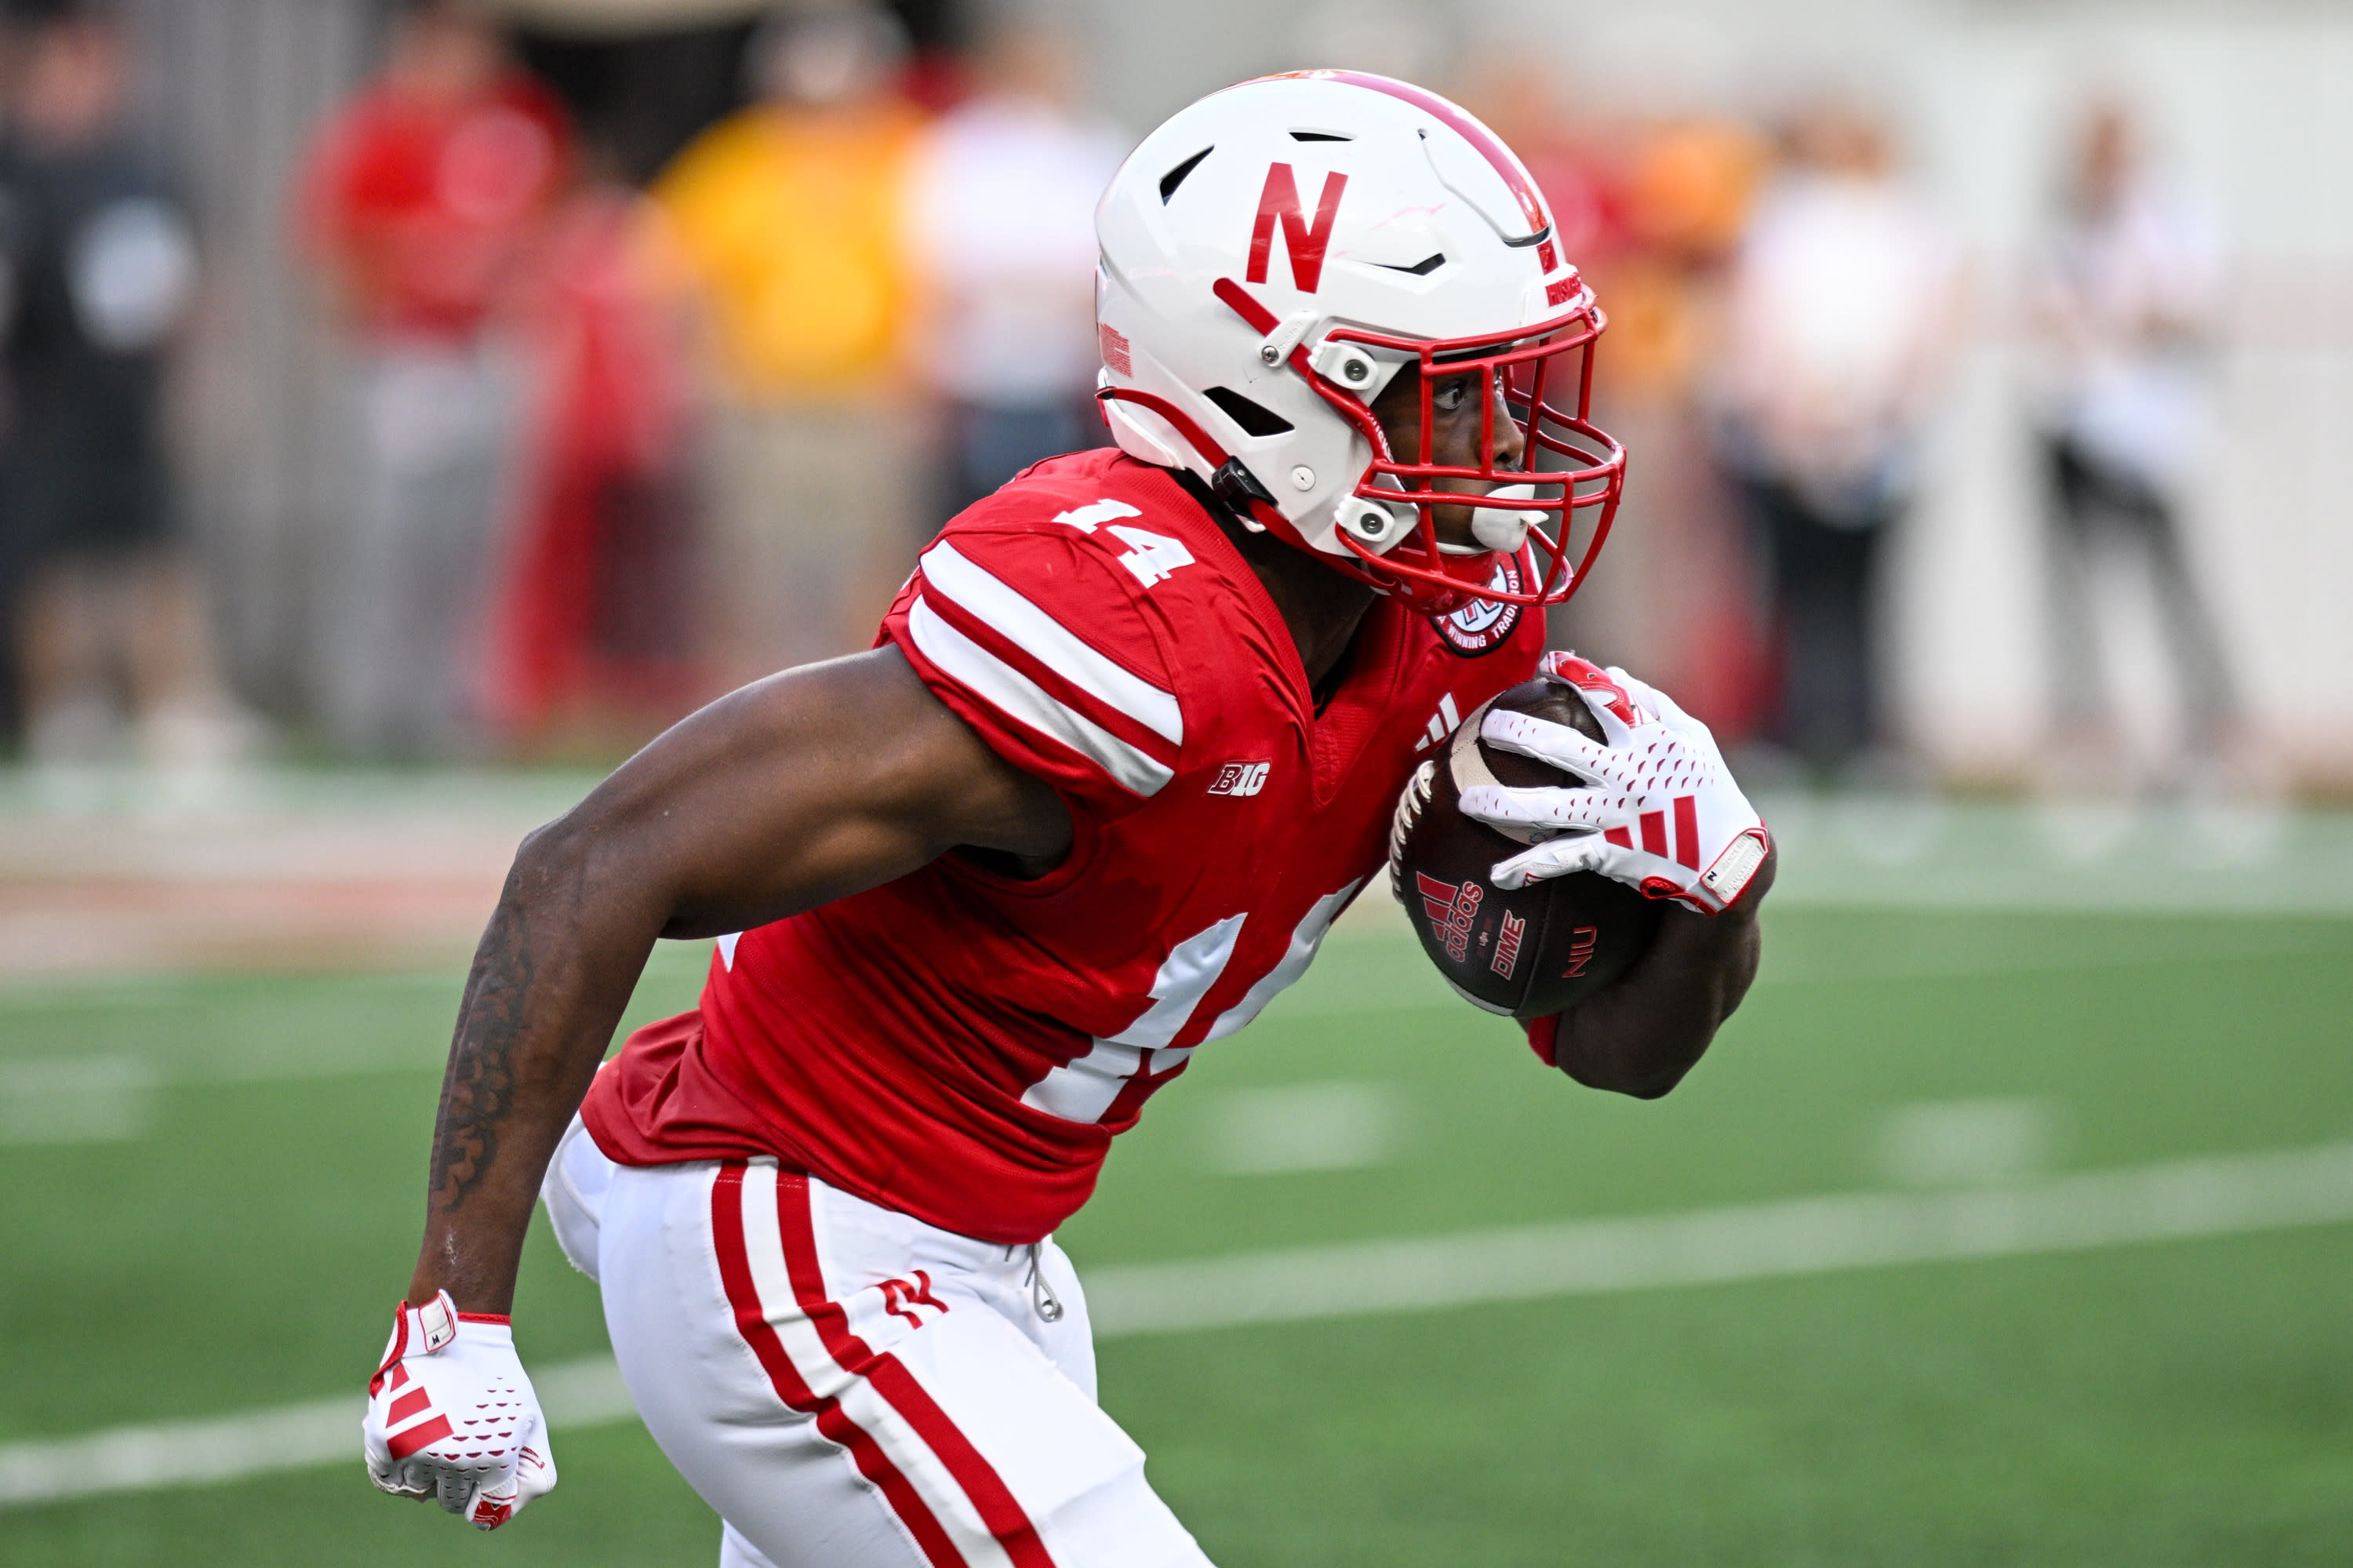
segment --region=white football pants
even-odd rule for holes
[[[600,1284],[612,1345],[632,1399],[664,1453],[724,1521],[721,1568],[1203,1568],[1209,1561],[1144,1478],[1142,1450],[1097,1406],[1091,1331],[1077,1277],[1059,1247],[1005,1247],[945,1232],[762,1160],[630,1169],[607,1161],[576,1119],[557,1150],[543,1194],[565,1255]]]

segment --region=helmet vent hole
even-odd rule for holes
[[[1164,206],[1167,204],[1177,188],[1203,160],[1215,149],[1211,146],[1201,150],[1167,171],[1159,181],[1158,187]]]
[[[1289,133],[1293,140],[1300,143],[1345,142],[1354,141],[1354,136],[1335,132],[1303,130],[1293,130]]]
[[[1203,394],[1248,434],[1253,437],[1269,437],[1287,433],[1294,429],[1293,424],[1260,403],[1222,386],[1206,388]]]

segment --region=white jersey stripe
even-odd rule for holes
[[[976,1508],[945,1464],[902,1414],[864,1378],[847,1372],[828,1352],[818,1330],[799,1304],[790,1280],[779,1224],[777,1166],[764,1160],[748,1165],[741,1188],[742,1213],[746,1257],[761,1309],[807,1389],[820,1398],[838,1401],[844,1414],[871,1437],[920,1496],[969,1568],[1014,1568],[1008,1554],[985,1526]]]
[[[933,664],[1009,717],[1091,759],[1114,780],[1138,796],[1152,797],[1172,779],[1173,768],[1106,730],[1050,694],[947,622],[919,594],[909,609],[908,624],[917,648]]]
[[[1080,639],[1020,593],[955,550],[953,545],[942,541],[921,557],[922,571],[929,587],[1012,641],[1048,669],[1175,744],[1181,744],[1185,734],[1177,698],[1123,667]]]
[[[1297,926],[1283,958],[1254,984],[1240,1001],[1219,1016],[1203,1040],[1203,1044],[1226,1038],[1250,1023],[1277,994],[1295,982],[1307,971],[1330,926],[1365,879],[1360,878],[1317,901]]]
[[[1229,962],[1247,916],[1246,913],[1226,917],[1177,945],[1161,965],[1149,993],[1152,1002],[1129,1026],[1112,1038],[1097,1037],[1088,1054],[1054,1068],[1024,1093],[1023,1104],[1067,1120],[1090,1123],[1102,1120],[1128,1083],[1142,1072],[1167,1073],[1189,1059],[1194,1047],[1169,1048]]]

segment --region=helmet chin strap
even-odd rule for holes
[[[1213,494],[1232,512],[1244,527],[1254,533],[1266,533],[1267,524],[1258,514],[1261,507],[1271,512],[1275,510],[1274,499],[1238,457],[1228,459],[1212,472],[1208,483]]]

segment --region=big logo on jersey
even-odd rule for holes
[[[1431,618],[1431,623],[1451,650],[1463,658],[1484,655],[1507,642],[1518,627],[1523,607],[1515,602],[1476,599],[1448,615]],[[1488,587],[1514,594],[1522,589],[1523,577],[1517,558],[1503,555]]]
[[[1253,762],[1229,762],[1222,765],[1217,778],[1208,788],[1208,792],[1212,795],[1249,797],[1261,793],[1271,772],[1271,762],[1257,761]]]

